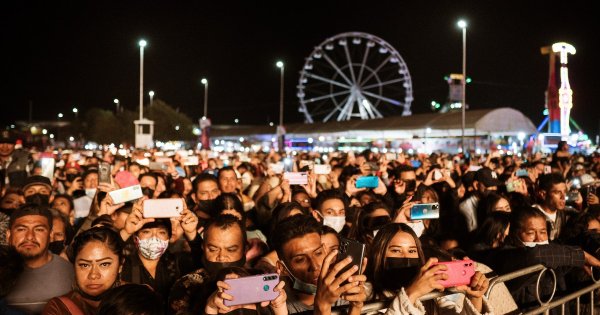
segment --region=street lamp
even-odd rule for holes
[[[75,118],[79,117],[78,116],[78,110],[75,106],[72,110],[72,111],[75,115]]]
[[[155,94],[155,92],[153,91],[149,91],[150,101],[150,106],[154,105],[153,104],[153,98]]]
[[[206,78],[202,78],[201,81],[201,82],[204,86],[204,113],[203,117],[206,118],[207,116],[207,108],[208,90],[208,81]]]
[[[462,78],[461,83],[462,87],[461,108],[462,113],[461,136],[461,142],[462,152],[465,153],[465,119],[466,97],[466,38],[467,24],[465,20],[459,20],[457,23],[458,27],[462,29]]]
[[[144,49],[147,44],[148,43],[144,40],[140,40],[139,42],[140,52],[140,78],[139,99],[139,108],[140,106],[139,120],[143,120],[143,59]]]
[[[119,110],[120,104],[119,100],[115,98],[113,101],[115,103],[116,107],[116,111],[118,114]]]
[[[276,64],[277,67],[280,68],[280,109],[278,132],[279,147],[279,151],[282,152],[284,149],[284,142],[283,123],[283,119],[284,97],[284,63],[281,61],[277,61]]]
[[[63,118],[64,115],[62,113],[58,113],[58,118],[60,118],[58,119]]]

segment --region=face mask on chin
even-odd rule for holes
[[[286,270],[293,282],[293,284],[292,288],[297,291],[307,294],[312,295],[316,295],[317,290],[317,286],[313,284],[304,282],[293,275],[289,269],[288,269],[286,265],[282,260],[282,264]]]
[[[43,206],[45,205],[49,205],[49,200],[50,196],[45,194],[37,193],[26,197],[25,198],[26,203],[30,203]]]
[[[94,198],[95,195],[97,190],[96,188],[88,188],[86,189],[85,190],[85,195],[89,197],[90,198]]]
[[[211,213],[211,212],[215,199],[211,199],[207,200],[199,200],[197,204],[197,210],[199,210],[203,212],[208,214]]]
[[[152,189],[147,187],[143,187],[145,188],[142,188],[142,194],[150,199],[152,199],[154,196],[154,192],[156,191]]]
[[[60,255],[60,253],[64,250],[65,246],[64,241],[54,241],[49,243],[49,249],[53,254]]]
[[[547,239],[546,241],[538,242],[521,242],[527,247],[534,247],[538,245],[548,245],[549,243],[549,242]]]

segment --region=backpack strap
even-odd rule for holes
[[[73,315],[84,315],[84,314],[78,306],[67,296],[60,296],[59,299],[67,308],[70,314]]]

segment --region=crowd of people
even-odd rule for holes
[[[0,138],[0,314],[285,314],[301,313],[330,314],[335,310],[358,315],[369,302],[383,301],[385,314],[502,314],[536,307],[538,291],[545,297],[554,293],[554,281],[543,276],[538,289],[535,274],[500,284],[493,295],[486,297],[492,277],[541,263],[556,272],[556,296],[562,296],[594,282],[593,268],[600,268],[600,203],[596,190],[600,168],[600,154],[585,155],[569,153],[568,145],[561,144],[554,154],[510,155],[494,151],[484,154],[451,154],[436,152],[430,154],[380,153],[374,150],[323,153],[235,152],[228,153],[146,150],[64,150],[15,147],[16,138],[4,131]],[[229,279],[274,273],[279,275],[273,300],[233,306]],[[449,278],[447,261],[475,261],[475,273],[463,284],[450,288],[441,282]],[[153,199],[181,199],[180,215],[167,218],[146,215],[144,205]],[[363,260],[341,256],[341,244],[349,239],[365,245]],[[142,197],[119,203],[110,192],[139,185]],[[411,215],[411,209],[420,204],[434,204],[439,214],[419,220]],[[356,184],[364,177],[376,177],[375,184],[364,188]],[[305,181],[299,181],[287,172],[301,172]],[[427,294],[438,291],[447,294],[426,300]]]

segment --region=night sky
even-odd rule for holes
[[[598,50],[599,19],[588,5],[570,1],[563,8],[555,2],[536,1],[281,1],[274,3],[259,1],[211,1],[195,2],[173,1],[123,1],[113,4],[99,0],[93,4],[60,4],[56,1],[47,1],[43,4],[3,4],[0,14],[3,57],[2,62],[2,125],[28,119],[28,103],[33,101],[33,120],[53,120],[60,111],[72,119],[71,107],[77,106],[82,112],[91,107],[114,109],[113,98],[119,98],[123,106],[132,110],[138,108],[139,53],[138,40],[143,38],[149,42],[145,50],[144,75],[145,96],[150,89],[156,92],[155,99],[163,100],[187,114],[195,121],[202,115],[204,87],[199,83],[202,76],[209,79],[209,115],[215,124],[231,124],[236,116],[242,124],[263,124],[278,120],[279,88],[279,70],[274,66],[277,59],[285,60],[285,122],[299,122],[304,120],[298,110],[296,91],[300,70],[313,48],[327,38],[343,32],[356,31],[370,33],[387,41],[399,52],[409,68],[414,92],[413,113],[429,113],[431,100],[444,101],[449,90],[444,75],[461,72],[462,34],[455,22],[460,18],[467,19],[467,72],[474,82],[467,87],[467,101],[473,109],[509,106],[524,112],[536,125],[541,122],[545,91],[548,79],[548,56],[540,55],[540,47],[559,41],[571,43],[577,50],[576,55],[569,57],[570,82],[574,92],[573,118],[591,135],[597,134],[600,127],[600,110],[596,102],[600,98]]]

